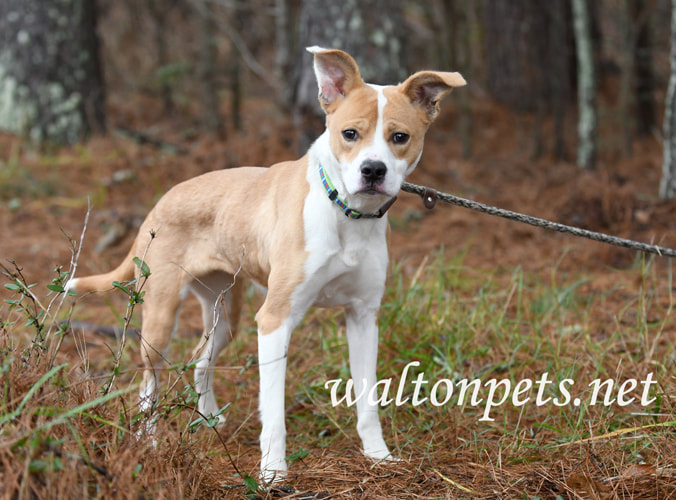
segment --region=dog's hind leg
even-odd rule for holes
[[[196,359],[195,376],[195,388],[199,396],[198,409],[204,416],[210,416],[218,413],[219,408],[215,398],[212,381],[215,364],[219,354],[235,335],[241,306],[241,283],[230,274],[222,273],[213,273],[196,280],[190,284],[190,289],[198,299],[201,305],[204,328],[202,339],[193,353],[193,359]],[[224,423],[225,417],[219,415],[219,423]]]
[[[140,341],[141,347],[141,354],[144,365],[143,379],[140,390],[139,407],[141,411],[150,414],[158,400],[161,370],[165,368],[166,362],[165,358],[169,343],[174,331],[180,302],[180,288],[173,286],[161,286],[162,283],[180,283],[180,276],[162,276],[156,271],[149,281],[144,298],[141,335]],[[146,426],[146,432],[152,433],[154,427],[151,423]]]

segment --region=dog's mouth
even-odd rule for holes
[[[371,196],[380,195],[389,195],[384,189],[382,185],[371,184],[371,185],[366,186],[356,193],[359,194],[363,194]]]

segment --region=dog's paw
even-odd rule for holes
[[[220,427],[224,425],[226,421],[226,416],[223,414],[227,407],[219,408],[215,401],[211,402],[206,402],[203,406],[201,403],[198,407],[200,414],[204,416],[206,424],[210,427]]]
[[[365,449],[364,452],[365,455],[376,463],[389,464],[397,463],[403,460],[394,456],[387,448],[383,449]]]
[[[156,449],[158,446],[158,441],[155,434],[156,428],[156,423],[155,419],[148,419],[147,421],[142,423],[135,433],[135,437],[137,441],[149,441],[152,447]]]
[[[284,459],[280,461],[270,462],[264,462],[261,467],[260,479],[267,484],[278,483],[286,479],[288,467]]]

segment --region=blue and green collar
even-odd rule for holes
[[[369,218],[382,218],[396,200],[396,195],[389,200],[373,214],[366,214],[349,208],[345,202],[338,196],[338,192],[333,185],[328,175],[324,170],[321,164],[319,164],[319,172],[320,178],[330,200],[334,202],[344,213],[347,217],[352,219]]]

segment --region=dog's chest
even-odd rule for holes
[[[346,219],[335,226],[314,232],[307,241],[308,259],[306,266],[307,287],[315,291],[315,304],[321,306],[344,306],[373,294],[373,287],[379,288],[384,282],[388,258],[385,234],[386,222],[372,223],[368,221],[355,221]]]

